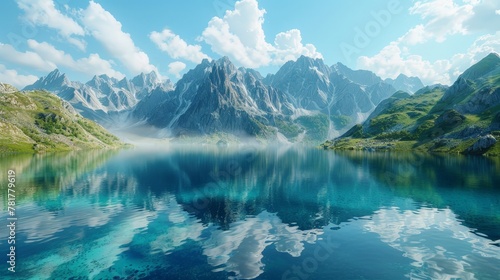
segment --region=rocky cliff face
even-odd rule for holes
[[[349,126],[364,120],[380,101],[388,97],[396,91],[391,85],[383,82],[381,78],[369,71],[363,70],[352,70],[342,64],[338,63],[331,67],[327,67],[321,59],[313,59],[302,56],[295,62],[288,62],[273,76],[266,78],[265,82],[285,92],[291,99],[295,107],[319,111],[336,123],[332,127],[343,132]]]
[[[217,61],[209,62],[205,60],[194,69],[190,71],[179,81],[175,90],[170,92],[156,93],[138,104],[133,116],[145,119],[150,123],[158,127],[171,129],[173,135],[194,134],[207,134],[219,132],[227,132],[245,135],[254,136],[267,132],[267,126],[271,126],[274,117],[281,117],[293,115],[295,109],[291,103],[284,94],[262,82],[262,77],[255,71],[242,68],[238,69],[226,57]],[[145,108],[156,108],[151,111]],[[165,99],[161,102],[161,96]]]

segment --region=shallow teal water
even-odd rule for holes
[[[0,157],[2,210],[0,222],[8,224],[5,210],[7,169],[15,169],[17,174],[16,207],[18,222],[16,230],[16,274],[10,273],[4,257],[1,279],[200,279],[497,279],[500,274],[500,163],[486,158],[473,157],[378,153],[337,153],[307,148],[264,149],[245,147],[239,150],[226,149],[177,147],[169,150],[138,150],[87,152],[38,156]],[[3,257],[8,253],[7,231],[1,230],[0,251]]]

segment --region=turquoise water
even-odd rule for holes
[[[0,230],[0,252],[3,257],[0,279],[338,279],[499,279],[500,271],[500,162],[480,157],[440,156],[380,153],[337,153],[308,148],[289,148],[265,149],[246,147],[241,149],[176,147],[169,150],[135,150],[86,152],[37,156],[0,157],[2,211],[0,219],[7,226],[7,169],[16,170],[16,273],[7,271],[8,233]]]

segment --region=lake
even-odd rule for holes
[[[8,156],[0,158],[0,176],[2,201],[0,251],[3,258],[0,279],[171,279],[497,279],[500,274],[500,160],[481,157],[373,152],[339,153],[304,147],[259,148],[247,146],[241,148],[191,147],[176,146],[166,149],[76,152],[61,154]],[[16,172],[15,273],[8,271],[8,233],[7,191],[8,169]]]

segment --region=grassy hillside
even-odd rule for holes
[[[70,105],[51,93],[40,91],[21,92],[9,90],[0,92],[0,153],[26,153],[60,151],[117,147],[122,145],[119,139],[97,124],[80,116]]]
[[[410,150],[451,153],[474,153],[500,156],[500,143],[498,142],[478,151],[471,152],[470,147],[480,140],[485,142],[484,137],[488,136],[491,143],[500,137],[500,58],[495,54],[491,54],[462,74],[454,84],[448,88],[441,87],[425,88],[412,95],[397,91],[391,98],[382,101],[365,123],[356,125],[343,135],[337,139],[325,142],[322,147],[326,149],[349,150],[399,150],[406,151]]]

